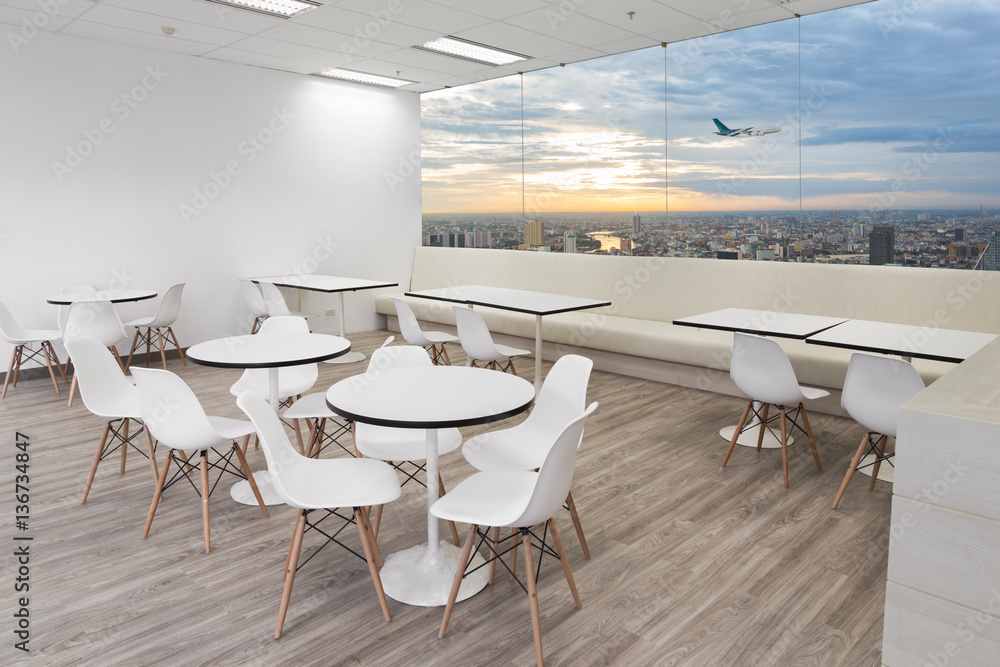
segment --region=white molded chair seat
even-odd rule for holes
[[[924,383],[912,365],[904,360],[855,352],[851,357],[842,394],[841,405],[851,417],[867,430],[850,464],[832,507],[837,508],[855,471],[859,468],[866,449],[874,455],[869,490],[873,490],[882,462],[892,458],[893,453],[885,454],[888,437],[896,437],[900,407],[924,388]]]
[[[817,469],[822,470],[814,439],[803,402],[829,395],[825,390],[800,386],[786,354],[776,342],[768,338],[736,332],[734,338],[730,375],[737,387],[750,398],[734,433],[722,465],[726,466],[751,412],[760,419],[757,450],[760,451],[765,430],[770,430],[774,420],[780,419],[780,438],[782,457],[784,486],[788,488],[788,466],[787,439],[788,425],[797,428],[807,436]],[[779,408],[780,416],[768,419],[769,408],[772,404]],[[755,403],[763,403],[763,412],[759,414]],[[801,414],[803,425],[799,425],[797,420]]]
[[[143,421],[150,434],[169,449],[157,480],[156,488],[144,528],[142,538],[147,537],[164,489],[193,473],[193,464],[186,458],[176,457],[175,452],[199,452],[200,466],[203,530],[205,553],[210,553],[209,495],[220,479],[209,485],[208,450],[214,451],[222,458],[211,466],[219,471],[219,478],[225,471],[247,479],[264,517],[269,515],[243,453],[250,435],[254,432],[254,425],[248,421],[206,415],[198,399],[182,379],[169,371],[131,367],[136,382]],[[168,482],[167,477],[172,460],[177,463],[178,471]],[[225,455],[215,448],[228,444],[232,447]],[[230,462],[234,455],[239,463],[239,469]],[[243,448],[235,441],[243,437]]]
[[[124,474],[128,448],[132,447],[149,460],[154,484],[158,477],[153,442],[142,426],[138,392],[131,380],[120,372],[110,351],[93,337],[83,336],[67,341],[66,346],[78,377],[81,396],[85,406],[92,413],[107,420],[91,466],[81,501],[86,501],[101,460],[120,450],[120,474]],[[146,436],[147,452],[143,451],[132,442],[142,434]],[[129,435],[130,421],[134,421],[138,427]]]
[[[93,286],[88,284],[74,285],[66,286],[60,289],[59,294],[85,294],[96,293],[97,289]],[[64,328],[66,319],[69,311],[70,305],[57,305],[57,325],[60,331]]]
[[[485,323],[479,313],[471,308],[460,306],[454,306],[457,330],[460,343],[468,358],[468,366],[476,366],[476,361],[485,363],[486,367],[503,371],[509,371],[516,376],[516,372],[513,362],[513,357],[517,356],[530,355],[530,351],[495,343]]]
[[[135,334],[129,354],[126,366],[130,366],[135,351],[140,344],[145,343],[146,349],[146,366],[150,364],[150,351],[153,344],[160,353],[164,371],[167,368],[165,354],[164,330],[166,330],[166,344],[172,343],[176,349],[184,365],[186,365],[186,360],[172,328],[180,312],[182,293],[186,283],[172,285],[163,296],[156,314],[126,322],[124,326],[131,326],[136,328]],[[154,330],[158,338],[155,344],[153,340]]]
[[[353,519],[336,514],[347,523],[355,523],[385,620],[391,618],[378,570],[382,563],[368,517],[367,507],[391,502],[400,496],[400,486],[396,474],[386,463],[370,459],[314,459],[302,456],[291,445],[276,415],[260,396],[247,391],[237,398],[237,404],[250,418],[258,432],[276,492],[289,505],[299,509],[283,575],[285,584],[274,638],[280,638],[298,564],[304,532],[316,526],[324,519],[336,515],[330,511],[314,522],[310,521],[313,511],[344,507],[353,507]]]
[[[499,528],[516,528],[510,539],[518,537],[523,550],[536,657],[539,666],[543,663],[539,609],[531,551],[533,525],[545,524],[551,534],[577,608],[582,605],[553,516],[562,505],[571,487],[576,455],[586,419],[598,406],[593,402],[585,411],[566,423],[551,445],[539,471],[493,470],[479,472],[464,480],[430,507],[431,514],[440,519],[471,524],[458,566],[439,632],[439,639],[444,637],[467,566],[473,554],[473,547],[477,537],[481,538],[479,544],[489,543],[490,557],[489,583],[493,582],[496,561],[509,551],[516,551],[518,544],[505,548],[499,546]],[[479,530],[480,526],[493,527],[492,538]]]
[[[449,343],[458,342],[458,337],[445,332],[435,331],[423,331],[414,313],[407,303],[397,297],[390,297],[395,307],[401,334],[406,342],[410,345],[424,347],[430,355],[435,365],[450,365],[450,360],[445,345]]]
[[[565,355],[556,361],[546,377],[529,416],[521,423],[509,428],[493,431],[473,437],[463,445],[462,452],[467,461],[478,470],[536,470],[540,467],[556,437],[568,421],[581,413],[586,405],[586,392],[593,363],[590,359],[577,355]],[[590,559],[589,550],[571,492],[566,500],[585,558]]]
[[[395,468],[405,475],[404,485],[411,480],[423,485],[417,474],[425,469],[423,463],[426,459],[426,430],[377,426],[363,423],[354,423],[354,446],[361,456],[391,462]],[[422,347],[406,345],[389,347],[384,346],[375,350],[370,357],[367,373],[374,374],[389,368],[432,366],[432,362],[426,351]],[[450,453],[462,445],[462,437],[458,428],[438,429],[438,455]],[[381,507],[376,511],[375,532],[377,537],[381,516]],[[459,542],[457,527],[452,523],[450,527],[454,541]],[[439,474],[438,479],[439,493],[444,496],[445,490],[443,480]],[[417,470],[409,471],[404,464]]]
[[[21,366],[41,354],[44,358],[54,387],[58,395],[60,391],[53,369],[53,361],[66,381],[65,372],[51,342],[60,340],[61,332],[56,330],[40,329],[27,329],[19,325],[13,317],[6,305],[0,302],[0,337],[14,347],[4,382],[0,399],[5,398],[8,388],[12,381],[15,387]],[[39,349],[33,351],[30,345],[39,345]]]
[[[270,316],[270,312],[265,303],[262,295],[256,284],[249,280],[245,279],[238,279],[244,299],[254,320],[250,332],[252,334],[256,332],[262,322]]]
[[[61,342],[65,348],[68,341],[79,336],[89,336],[95,338],[112,352],[123,374],[127,374],[116,349],[116,345],[127,338],[119,315],[113,304],[108,300],[96,300],[94,301],[79,301],[72,304],[69,308],[61,337]],[[68,405],[72,406],[77,383],[75,375],[70,390]],[[67,369],[70,362],[67,358]]]

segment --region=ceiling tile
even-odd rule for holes
[[[105,5],[122,7],[131,10],[144,12],[166,18],[190,22],[227,30],[252,34],[286,22],[286,19],[268,16],[260,13],[233,8],[203,0],[103,0]]]
[[[487,25],[453,34],[454,36],[483,44],[533,57],[546,57],[554,53],[567,52],[578,45],[536,33],[523,28],[505,23],[493,23]]]
[[[197,42],[124,28],[76,20],[62,30],[60,34],[66,34],[100,40],[113,43],[125,44],[143,48],[149,48],[190,55],[202,55],[217,47],[213,45]]]
[[[658,30],[664,30],[681,23],[689,22],[690,17],[686,15],[652,0],[628,0],[628,3],[582,3],[577,10],[581,14],[630,32],[644,34]],[[636,13],[630,18],[627,13],[631,11]]]
[[[435,4],[444,5],[453,9],[459,9],[495,20],[502,20],[538,9],[548,7],[547,3],[541,0],[505,0],[501,3],[494,0],[430,0]]]
[[[223,47],[206,54],[208,58],[236,63],[304,74],[310,74],[315,71],[314,65],[276,56],[250,52],[231,48]]]
[[[152,34],[163,35],[162,29],[166,26],[173,27],[176,31],[173,37],[221,46],[246,37],[245,33],[228,30],[206,25],[173,19],[105,4],[101,4],[92,8],[80,17],[83,21],[118,27]]]
[[[577,12],[573,4],[569,3],[513,17],[504,22],[527,29],[542,35],[570,42],[579,46],[591,46],[595,44],[635,36],[636,32],[628,31],[608,25]]]

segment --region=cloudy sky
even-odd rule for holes
[[[566,66],[422,95],[424,212],[520,212],[522,208],[522,112],[524,147],[524,205],[527,211],[664,211],[703,210],[795,210],[802,209],[922,209],[1000,207],[1000,4],[992,0],[880,0],[869,4]],[[731,128],[777,124],[782,132],[761,137],[730,138],[713,135],[715,116]],[[798,123],[800,30],[802,123]]]

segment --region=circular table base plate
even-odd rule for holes
[[[744,446],[756,448],[759,432],[759,428],[751,427],[746,427],[737,440],[737,444]],[[762,449],[781,449],[780,438],[772,434],[770,430],[765,430],[762,446]],[[727,441],[731,441],[733,435],[736,430],[736,424],[722,428],[718,434]],[[794,439],[791,435],[787,435],[787,445],[793,445]]]
[[[324,361],[324,363],[333,364],[341,364],[356,363],[365,360],[366,356],[362,353],[355,351],[351,351],[344,355]]]
[[[274,488],[269,470],[253,471],[254,479],[265,505],[270,506],[284,504]],[[259,505],[247,480],[243,480],[231,486],[230,493],[232,499],[241,504],[255,506]]]
[[[894,482],[894,467],[884,460],[879,468],[878,481]],[[874,454],[868,454],[860,461],[858,472],[871,477],[872,473],[872,468],[871,464],[874,462],[875,458]]]
[[[386,556],[380,575],[385,594],[395,600],[411,605],[429,607],[446,605],[461,555],[461,549],[449,542],[441,541],[437,559],[432,560],[426,545],[420,545]],[[465,577],[462,582],[456,601],[461,601],[477,593],[487,585],[488,568],[482,568]],[[472,558],[472,567],[485,564],[484,559],[477,554]]]

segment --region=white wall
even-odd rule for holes
[[[235,278],[305,271],[398,281],[407,287],[414,245],[420,244],[420,169],[399,167],[419,146],[419,99],[417,95],[193,57],[41,32],[16,53],[0,44],[0,123],[5,137],[0,149],[0,297],[23,325],[54,327],[55,309],[44,300],[65,285],[165,289],[174,282],[187,282],[177,333],[183,346],[242,329],[248,315]],[[371,291],[347,295],[348,332],[378,327]],[[150,311],[156,302],[121,306],[123,319]],[[302,305],[322,309],[328,304],[305,299]],[[3,345],[0,355],[6,361],[11,347]],[[195,189],[215,198],[196,199]],[[86,154],[76,160],[69,151]],[[259,149],[247,140],[256,136]]]

